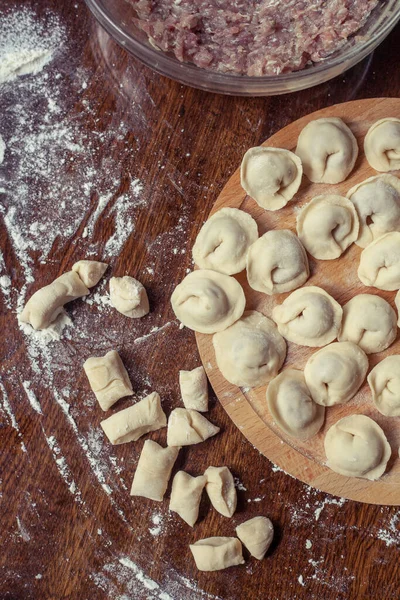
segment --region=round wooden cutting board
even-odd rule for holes
[[[287,473],[320,490],[353,500],[384,505],[400,505],[400,418],[388,418],[380,414],[373,405],[370,390],[366,382],[355,397],[346,405],[327,408],[325,425],[316,436],[305,442],[294,440],[278,429],[269,413],[265,398],[266,386],[251,389],[237,387],[227,382],[217,368],[211,335],[196,334],[199,351],[209,379],[219,400],[235,424],[257,449]],[[339,185],[312,184],[305,176],[296,198],[284,208],[275,212],[263,210],[245,193],[240,184],[239,168],[227,183],[212,209],[211,215],[223,207],[235,207],[250,213],[257,221],[260,235],[271,229],[289,229],[296,233],[296,217],[301,207],[319,194],[336,193],[345,196],[347,191],[357,183],[377,174],[367,163],[363,150],[363,140],[368,129],[376,120],[386,117],[400,117],[400,99],[369,99],[341,104],[318,111],[300,119],[281,130],[262,145],[285,148],[294,151],[299,133],[309,121],[322,117],[340,117],[348,124],[357,138],[360,151],[355,168],[347,180]],[[380,480],[372,482],[367,480],[345,477],[335,473],[325,466],[324,437],[330,426],[341,418],[352,413],[361,413],[372,417],[383,429],[392,447],[392,457],[388,464],[386,473]],[[367,288],[357,279],[357,270],[361,249],[354,244],[339,259],[331,261],[318,261],[309,255],[311,276],[305,285],[321,286],[342,305],[355,295],[361,293],[379,294],[394,306],[395,292],[383,292],[374,288]],[[246,308],[257,310],[270,317],[274,306],[281,303],[289,294],[269,296],[252,290],[247,283],[246,275],[243,271],[237,277],[245,291],[247,301]],[[288,354],[283,368],[303,369],[307,360],[317,349],[303,347],[288,342]],[[370,369],[385,357],[392,354],[400,354],[400,335],[387,351],[369,356]]]

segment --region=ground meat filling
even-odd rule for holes
[[[268,0],[129,0],[134,7],[138,17],[136,23],[149,37],[152,44],[166,52],[171,52],[181,61],[189,61],[200,67],[226,73],[254,76],[271,75],[302,69],[309,61],[319,62],[342,46],[348,38],[360,29],[379,0]]]

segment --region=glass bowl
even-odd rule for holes
[[[400,19],[400,4],[398,0],[387,0],[378,4],[362,29],[336,52],[321,62],[310,65],[299,71],[272,76],[254,77],[220,73],[200,68],[191,63],[181,62],[172,55],[156,49],[149,42],[146,34],[137,27],[134,22],[135,12],[131,4],[124,0],[86,0],[87,5],[102,27],[124,48],[148,67],[161,74],[184,84],[207,91],[232,95],[253,96],[279,95],[315,86],[339,75],[365,58],[382,42]]]

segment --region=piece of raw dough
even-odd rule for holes
[[[202,493],[207,481],[205,475],[194,477],[183,471],[178,471],[173,479],[169,510],[175,512],[189,525],[193,527],[198,518],[200,502]]]
[[[258,229],[256,221],[247,213],[241,210],[234,208],[225,207],[210,217],[202,227],[196,239],[192,252],[194,262],[202,269],[209,269],[229,275],[238,273],[245,269],[247,253],[250,245],[258,239]]]
[[[364,149],[366,157],[371,167],[378,171],[383,172],[400,169],[400,119],[392,117],[379,120],[372,125],[368,131],[364,143]]]
[[[296,151],[302,162],[305,175],[313,182],[318,183],[336,184],[345,180],[353,169],[358,155],[358,147],[357,140],[348,126],[339,118],[322,118],[312,121],[306,125],[299,135]]]
[[[237,538],[231,537],[211,537],[200,540],[189,546],[195,561],[197,568],[201,571],[215,571],[245,563],[242,554],[242,547],[241,543]]]
[[[217,434],[220,430],[220,428],[211,423],[202,415],[195,410],[189,410],[185,408],[175,408],[171,413],[168,420],[167,441],[168,446],[186,446],[200,443]]]
[[[230,471],[226,466],[218,467],[210,466],[206,470],[204,474],[207,480],[206,487],[206,491],[212,505],[217,512],[226,517],[232,517],[236,509],[237,503],[237,495],[233,477]]]
[[[337,473],[350,477],[357,477],[376,480],[383,475],[388,461],[391,455],[391,448],[383,431],[375,421],[363,414],[354,414],[341,419],[330,428],[326,434],[324,443],[327,460],[327,466]]]
[[[182,370],[179,371],[179,380],[181,396],[186,409],[192,409],[201,412],[208,412],[208,385],[207,378],[204,367],[200,366],[190,371]]]
[[[107,411],[119,399],[133,394],[132,385],[130,381],[129,376],[117,351],[112,350],[102,357],[91,357],[85,361],[83,367],[89,381],[90,386],[96,397],[103,411]]]
[[[273,539],[274,531],[273,524],[269,518],[262,516],[257,516],[244,522],[236,527],[236,533],[238,537],[253,557],[259,560],[263,559],[271,544]]]
[[[171,473],[173,467],[180,449],[179,447],[169,447],[163,448],[159,444],[152,440],[146,440],[141,453],[131,488],[130,495],[145,497],[157,501],[162,501],[167,488]]]
[[[72,271],[76,272],[85,285],[89,288],[94,287],[100,280],[104,274],[108,267],[108,264],[101,262],[97,261],[85,260],[81,260],[72,265]]]
[[[111,305],[120,313],[130,318],[140,318],[149,313],[149,302],[146,290],[140,282],[132,277],[127,276],[111,278],[109,284]]]
[[[289,230],[269,230],[250,247],[247,257],[247,277],[249,285],[254,289],[269,295],[288,292],[303,285],[309,276],[309,265],[306,252],[297,236]]]
[[[387,357],[380,362],[372,369],[367,378],[368,383],[370,387],[374,404],[381,414],[390,417],[396,417],[400,416],[400,355],[393,355]]]
[[[362,251],[358,271],[358,276],[361,282],[368,286],[372,286],[382,290],[392,291],[400,289],[400,232],[390,232],[379,237],[370,244]]]

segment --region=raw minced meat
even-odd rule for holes
[[[342,46],[346,40],[360,29],[379,0],[289,0],[285,1],[275,0],[129,0],[137,14],[136,24],[147,34],[152,44],[165,52],[171,52],[181,61],[189,61],[200,67],[220,72],[253,76],[272,75],[302,69],[309,61],[319,62]]]

